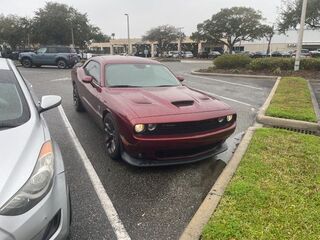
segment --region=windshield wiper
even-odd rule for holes
[[[7,128],[13,128],[19,126],[18,124],[0,124],[0,129]]]
[[[108,87],[113,88],[130,88],[128,87],[136,88],[141,86],[127,85],[113,85]]]

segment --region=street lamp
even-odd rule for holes
[[[131,53],[131,50],[130,37],[129,21],[129,14],[125,13],[127,14],[123,14],[126,15],[127,19],[127,27],[128,41],[128,55],[132,54]]]
[[[303,39],[304,30],[306,14],[307,6],[307,0],[303,0],[303,3],[301,17],[299,33],[297,47],[296,57],[295,60],[294,71],[299,71],[300,65],[301,52]]]

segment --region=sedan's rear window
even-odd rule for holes
[[[11,71],[5,70],[1,70],[0,73],[0,129],[14,127],[18,126],[25,122],[29,119],[30,115],[28,107],[26,101],[19,85],[14,75]]]
[[[106,85],[110,87],[152,87],[173,86],[177,86],[181,84],[176,78],[165,66],[156,64],[112,64],[106,66]]]

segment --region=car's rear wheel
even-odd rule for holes
[[[31,68],[32,67],[32,63],[31,59],[27,58],[23,58],[22,61],[22,63],[23,67],[27,68]]]
[[[107,153],[109,157],[115,160],[119,160],[121,151],[120,142],[120,138],[117,124],[111,113],[107,113],[105,117],[104,116],[104,121],[105,141],[105,146]]]
[[[57,67],[60,69],[65,69],[67,66],[67,64],[65,60],[63,59],[59,59],[57,62]]]
[[[73,103],[75,107],[76,111],[81,112],[83,112],[85,110],[82,103],[80,98],[78,92],[77,88],[75,84],[73,84]]]

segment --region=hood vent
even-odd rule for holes
[[[191,100],[188,100],[184,101],[178,101],[170,102],[177,107],[181,107],[192,106],[194,103],[195,102]]]

